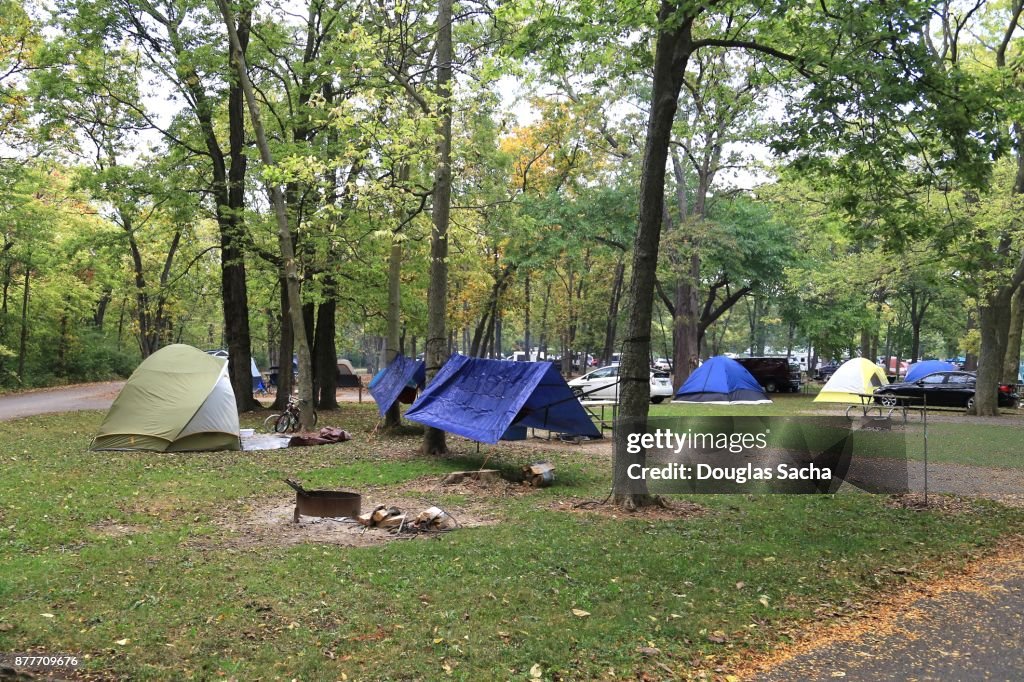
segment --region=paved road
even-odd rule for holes
[[[872,632],[858,639],[825,644],[790,659],[753,679],[762,682],[837,680],[864,682],[917,682],[1018,681],[1024,679],[1024,558],[1017,556],[987,570],[953,590],[931,597],[921,598],[899,611],[889,623],[882,623]]]
[[[124,381],[117,381],[61,387],[0,396],[0,421],[41,414],[85,410],[107,410],[123,385]]]

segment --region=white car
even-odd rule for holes
[[[655,370],[666,371],[671,371],[671,361],[666,358],[657,358],[654,362],[652,366]]]
[[[574,393],[582,400],[613,400],[618,402],[620,389],[618,373],[619,365],[613,365],[600,368],[568,382]],[[651,371],[650,379],[651,403],[660,403],[667,399],[671,399],[673,395],[671,380],[667,372]]]

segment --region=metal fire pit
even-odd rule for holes
[[[325,490],[307,490],[299,483],[291,479],[286,479],[286,483],[296,490],[296,503],[293,519],[295,523],[299,522],[300,515],[320,517],[348,517],[355,518],[360,514],[361,502],[361,495],[353,492]]]

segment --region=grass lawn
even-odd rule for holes
[[[50,415],[0,425],[0,651],[71,652],[89,656],[84,669],[98,677],[123,679],[364,680],[621,679],[639,674],[720,677],[730,663],[783,642],[796,623],[849,608],[885,587],[953,570],[1003,537],[1024,532],[1024,512],[981,501],[972,514],[896,509],[876,495],[691,497],[705,513],[662,519],[561,511],[558,501],[604,498],[610,483],[610,460],[591,448],[513,443],[481,448],[453,437],[454,456],[443,461],[416,455],[417,436],[384,437],[372,432],[376,414],[372,406],[347,404],[321,421],[350,429],[356,439],[340,445],[251,453],[91,453],[86,450],[101,414]],[[387,499],[413,480],[432,480],[451,470],[478,467],[487,456],[489,465],[511,470],[545,457],[558,467],[553,488],[488,498],[479,493],[437,491],[439,506],[484,508],[497,523],[426,537],[355,548],[321,543],[240,542],[240,525],[251,509],[294,499],[281,479],[294,475],[312,487],[343,486]],[[762,409],[810,409],[799,396]],[[654,412],[676,413],[679,406],[658,406]]]

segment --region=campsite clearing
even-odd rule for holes
[[[164,453],[87,451],[101,414],[79,413],[0,423],[0,457],[11,474],[0,491],[0,650],[76,651],[89,656],[84,670],[96,675],[135,679],[193,678],[408,679],[452,679],[523,678],[538,664],[547,678],[613,679],[645,673],[662,678],[666,667],[683,678],[727,669],[750,652],[773,650],[802,624],[859,612],[881,592],[950,573],[1024,527],[1024,510],[969,500],[958,510],[900,508],[879,495],[690,497],[679,514],[658,516],[562,511],[577,501],[604,499],[610,482],[607,446],[599,442],[571,445],[533,440],[482,447],[453,437],[454,456],[443,460],[421,457],[416,434],[386,438],[371,432],[378,416],[373,406],[348,404],[324,420],[353,432],[354,441],[321,447],[259,452]],[[303,530],[309,541],[286,541],[272,534],[243,541],[238,525],[275,505],[287,508],[295,494],[282,480],[292,475],[311,487],[359,490],[368,500],[415,510],[409,499],[480,517],[484,524],[437,536],[351,548],[316,537],[315,523]],[[553,487],[459,485],[447,490],[435,483],[450,471],[479,468],[487,456],[487,466],[513,474],[525,463],[548,458],[558,471]],[[968,437],[975,447],[1009,455],[1009,440],[987,440],[981,431]],[[809,410],[807,396],[753,409]],[[1011,417],[1004,428],[1020,429]]]

